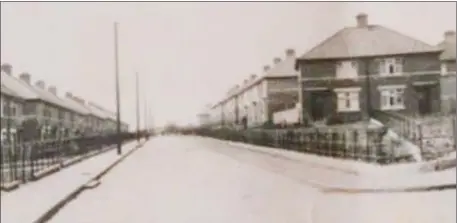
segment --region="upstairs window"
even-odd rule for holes
[[[381,59],[379,62],[379,74],[388,76],[389,75],[398,75],[402,73],[403,71],[403,59],[401,58],[387,58],[385,59]]]
[[[357,61],[341,61],[336,63],[336,78],[356,78],[358,75],[358,65]]]

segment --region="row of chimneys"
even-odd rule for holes
[[[79,97],[75,96],[72,93],[68,92],[65,95],[65,97],[70,99],[76,102],[84,105],[85,104],[85,100]],[[19,75],[19,79],[29,85],[31,84],[31,75],[28,73],[24,72]],[[12,66],[9,64],[2,64],[1,66],[1,70],[5,72],[6,74],[11,75],[12,75]],[[46,85],[44,81],[42,80],[38,80],[34,85],[43,90],[47,89],[46,88]],[[57,87],[50,85],[47,90],[51,93],[57,96]]]
[[[285,53],[287,58],[295,57],[295,50],[293,49],[286,49]],[[251,73],[250,78],[244,80],[243,84],[245,85],[249,83],[250,79],[251,81],[257,78],[257,76],[256,74],[252,74]],[[276,56],[273,60],[274,65],[276,65],[280,63],[281,62],[281,58],[277,57]],[[271,67],[269,65],[265,65],[263,68],[264,73],[269,71]]]

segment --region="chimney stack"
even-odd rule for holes
[[[48,89],[48,91],[55,95],[57,95],[57,90],[55,86],[49,86]]]
[[[286,49],[286,57],[295,57],[295,50],[290,48],[288,49]]]
[[[268,72],[270,70],[270,66],[269,65],[265,65],[263,68],[264,72]]]
[[[12,75],[12,66],[10,64],[6,63],[4,64],[2,64],[1,67],[1,71],[2,71],[9,75]]]
[[[45,87],[45,82],[41,80],[38,81],[34,84],[39,88],[44,90],[46,86]]]
[[[253,80],[258,76],[255,74],[251,74],[250,76],[251,80]]]
[[[281,62],[281,58],[277,57],[273,59],[274,64],[277,64]]]
[[[79,97],[75,96],[73,96],[73,99],[77,102],[84,105],[85,104],[85,100]]]
[[[364,28],[368,26],[368,15],[364,13],[361,13],[356,16],[357,27],[362,28]]]
[[[248,82],[248,81],[246,78],[243,82],[245,86]]]
[[[444,34],[444,38],[446,42],[455,42],[456,40],[456,32],[452,30],[448,30],[450,31],[446,31]]]
[[[71,99],[73,99],[73,96],[71,92],[66,92],[65,97]]]
[[[19,75],[19,79],[26,83],[27,84],[29,84],[30,86],[31,80],[31,75],[28,73],[22,73]]]

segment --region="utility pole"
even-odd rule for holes
[[[140,139],[140,112],[139,95],[139,76],[137,71],[136,74],[136,113],[137,129],[137,133],[136,131],[137,136],[137,140],[139,143]]]
[[[117,154],[120,155],[122,154],[122,149],[121,128],[121,123],[120,116],[121,118],[120,103],[120,96],[119,75],[119,69],[118,48],[118,24],[116,21],[114,24],[114,40],[115,72],[115,81],[116,101],[116,131],[117,137],[116,135],[117,143]]]
[[[143,107],[144,111],[143,110],[144,124],[144,133],[147,134],[148,134],[148,116],[147,118],[148,114],[148,106],[146,94],[144,94],[144,103]]]

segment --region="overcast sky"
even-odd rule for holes
[[[442,40],[444,31],[456,28],[456,3],[396,3],[392,2],[370,3],[214,3],[129,3],[123,2],[95,3],[85,2],[9,3],[1,2],[1,61],[12,64],[15,73],[26,71],[32,74],[32,80],[43,79],[47,83],[56,85],[62,95],[66,90],[115,111],[113,21],[121,23],[119,32],[122,118],[135,126],[135,89],[134,72],[139,72],[141,81],[140,88],[150,105],[156,125],[160,125],[169,121],[180,123],[195,122],[195,114],[203,110],[205,104],[214,102],[221,98],[230,87],[241,82],[252,73],[260,73],[264,64],[271,64],[274,57],[284,57],[284,49],[291,47],[301,54],[343,27],[355,25],[355,15],[361,12],[368,13],[370,24],[381,24],[434,45]]]

